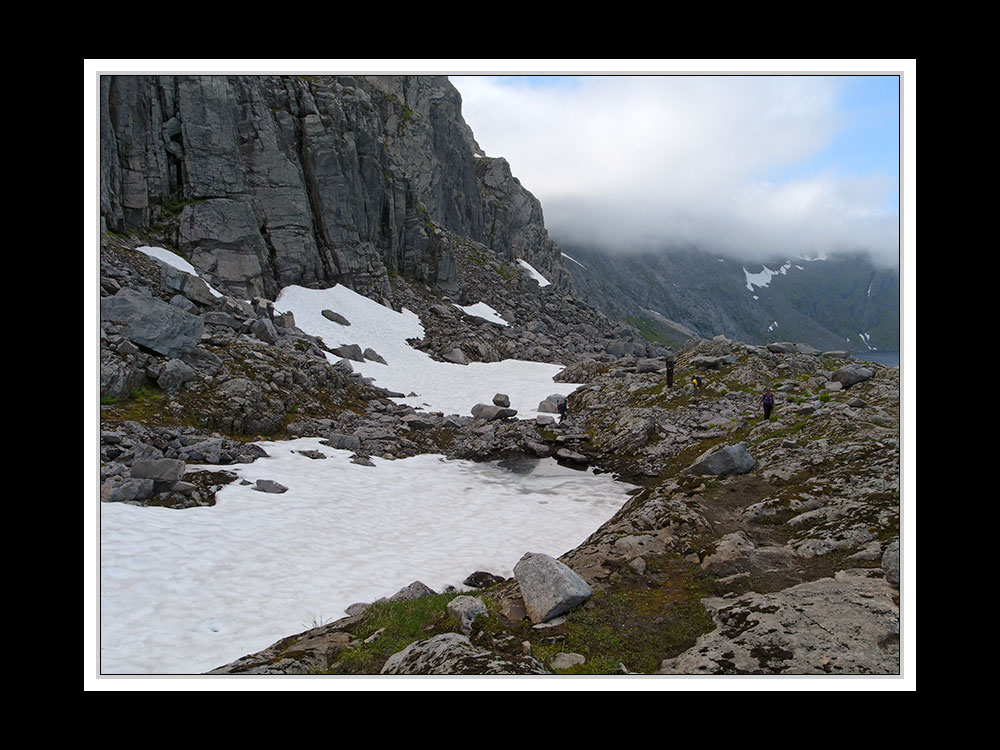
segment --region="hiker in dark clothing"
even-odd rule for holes
[[[693,385],[696,391],[701,389],[702,381],[700,377],[694,376],[691,381],[692,385]]]
[[[769,420],[774,404],[774,398],[773,394],[769,388],[766,388],[760,399],[760,403],[763,408],[765,420]]]
[[[668,388],[672,388],[674,372],[674,364],[673,360],[668,360],[666,363],[666,370],[667,384]]]
[[[565,419],[568,414],[568,407],[566,399],[561,399],[558,404],[558,412],[560,416],[559,422],[562,423]]]

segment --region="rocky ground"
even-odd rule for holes
[[[898,368],[856,363],[843,352],[821,353],[801,345],[748,346],[722,338],[692,341],[676,354],[643,341],[633,329],[614,325],[567,294],[527,282],[517,268],[443,232],[459,263],[459,287],[449,297],[420,284],[393,278],[395,302],[418,313],[428,335],[413,344],[441,358],[491,361],[511,357],[565,363],[561,381],[587,384],[569,396],[569,419],[516,420],[502,405],[462,415],[428,414],[395,404],[386,392],[352,373],[349,362],[328,363],[325,343],[303,333],[262,298],[249,303],[207,295],[195,281],[165,270],[121,238],[106,236],[101,257],[101,501],[186,507],[213,503],[215,492],[234,476],[225,467],[261,456],[253,440],[313,435],[355,451],[356,460],[430,452],[477,460],[549,455],[583,470],[611,472],[641,487],[617,514],[559,561],[539,561],[542,573],[520,564],[514,579],[499,580],[485,572],[466,582],[475,592],[432,592],[417,584],[385,600],[356,607],[347,618],[300,633],[219,669],[217,673],[454,674],[899,674],[900,385]],[[452,306],[486,301],[513,325],[497,337],[495,327]],[[772,418],[764,420],[757,400],[766,386],[779,396]],[[184,472],[186,462],[218,466],[217,471]],[[675,362],[672,388],[663,369],[668,358]]]

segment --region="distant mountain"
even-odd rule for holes
[[[720,334],[746,342],[762,344],[780,340],[807,342],[822,350],[845,349],[854,352],[899,349],[899,270],[878,268],[863,254],[841,254],[818,259],[791,258],[755,264],[693,248],[634,255],[612,254],[598,250],[563,245],[563,259],[579,295],[614,319],[629,322],[651,339],[675,346],[693,335],[711,337]]]

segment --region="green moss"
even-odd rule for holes
[[[617,585],[606,591],[596,592],[586,606],[569,613],[563,642],[532,648],[536,658],[548,664],[559,651],[581,653],[587,662],[569,669],[565,673],[594,674],[613,674],[623,665],[632,672],[654,673],[664,659],[674,657],[692,646],[700,635],[713,629],[713,621],[700,600],[709,594],[707,583],[695,567],[681,560],[665,557],[647,557],[647,574],[642,577],[623,571]]]
[[[388,657],[414,642],[432,637],[438,634],[458,630],[458,622],[447,613],[447,605],[458,593],[425,596],[415,599],[392,602],[381,602],[373,604],[365,611],[360,623],[353,628],[352,632],[358,643],[338,653],[330,667],[332,672],[348,674],[378,674]]]

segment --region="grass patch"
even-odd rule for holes
[[[354,629],[352,633],[359,643],[338,653],[335,662],[329,666],[332,674],[378,674],[388,657],[416,641],[426,639],[445,632],[458,631],[458,621],[447,613],[447,605],[458,593],[425,596],[415,599],[372,604],[365,612],[362,620]],[[370,637],[372,642],[365,643]]]
[[[708,586],[695,567],[678,559],[647,558],[647,575],[641,578],[626,572],[612,589],[597,592],[586,606],[571,613],[566,627],[565,640],[556,644],[533,647],[535,657],[547,664],[560,650],[585,655],[586,663],[565,671],[571,674],[613,674],[623,665],[632,672],[655,673],[663,659],[674,657],[692,646],[700,635],[713,629],[712,619],[700,600],[709,594]]]

